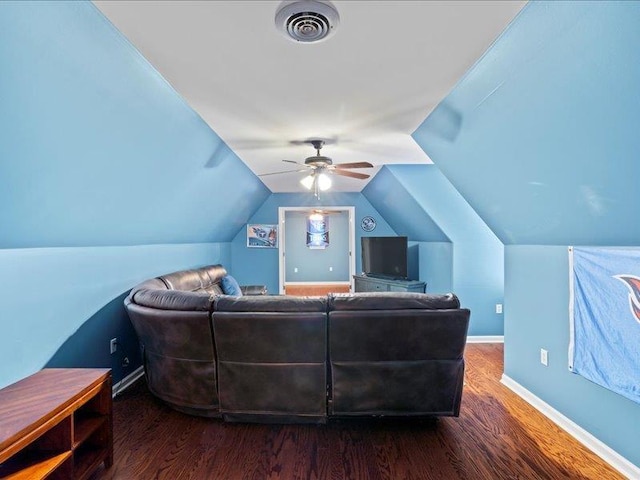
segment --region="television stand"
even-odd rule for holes
[[[112,388],[111,370],[107,369],[45,369],[0,390],[0,478],[37,480],[47,478],[51,479],[80,480],[88,479],[102,463],[107,470],[113,463]]]
[[[426,283],[420,281],[406,280],[368,276],[363,274],[361,275],[354,275],[354,292],[411,292],[424,293],[426,290]]]

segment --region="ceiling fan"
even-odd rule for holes
[[[361,168],[373,168],[372,164],[368,162],[360,162],[333,164],[332,159],[328,157],[321,155],[320,151],[324,144],[324,140],[315,139],[303,141],[312,145],[316,151],[316,155],[306,158],[304,163],[288,160],[283,160],[283,162],[295,164],[305,168],[268,173],[259,175],[260,176],[266,176],[294,172],[306,172],[310,173],[299,182],[309,190],[313,189],[316,197],[318,197],[318,192],[327,190],[333,185],[329,175],[339,175],[359,179],[367,179],[371,175],[351,171],[348,169]]]

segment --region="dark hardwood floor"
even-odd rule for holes
[[[114,400],[114,419],[115,461],[111,469],[98,471],[91,479],[197,479],[305,479],[528,479],[623,479],[621,475],[500,383],[503,349],[501,344],[470,344],[466,351],[466,378],[460,418],[441,418],[434,421],[366,421],[334,422],[321,426],[226,424],[219,420],[191,417],[171,410],[149,394],[143,381],[139,381]]]

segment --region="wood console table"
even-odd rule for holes
[[[107,469],[113,464],[113,444],[111,371],[107,369],[45,369],[0,390],[0,479],[87,479],[103,461]]]
[[[363,275],[354,275],[354,288],[355,292],[383,292],[387,291],[396,292],[413,292],[424,293],[426,288],[425,282],[406,280],[398,280],[374,277]]]

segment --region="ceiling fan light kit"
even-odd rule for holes
[[[320,151],[324,144],[324,140],[314,139],[305,141],[313,146],[317,155],[305,158],[304,164],[290,160],[283,160],[283,162],[295,164],[303,167],[302,169],[282,171],[262,174],[258,176],[264,176],[287,173],[300,172],[309,172],[299,181],[307,190],[314,190],[315,197],[318,197],[318,192],[330,189],[333,182],[329,175],[336,175],[359,179],[367,179],[371,175],[351,171],[348,169],[359,168],[373,168],[372,164],[368,162],[360,162],[333,164],[332,158],[320,155]]]
[[[328,175],[324,173],[321,173],[317,175],[317,180],[318,186],[321,191],[325,191],[332,187],[332,181]]]
[[[285,1],[278,8],[275,18],[276,27],[284,36],[293,41],[301,43],[315,43],[325,40],[333,34],[339,24],[339,15],[336,9],[329,1],[313,0],[296,0],[292,1]]]
[[[314,182],[314,176],[310,174],[310,175],[303,177],[300,181],[300,182],[306,189],[311,190],[312,187]]]

